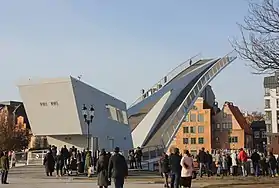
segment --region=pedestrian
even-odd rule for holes
[[[269,152],[269,155],[268,160],[270,169],[270,173],[272,177],[278,176],[276,169],[277,163],[276,159],[272,152]]]
[[[268,161],[268,160],[265,154],[262,154],[261,156],[260,163],[260,167],[262,171],[262,175],[264,176],[268,176],[270,172],[269,173],[268,166],[269,168]]]
[[[198,155],[197,159],[198,157],[199,167],[199,174],[201,178],[203,174],[203,169],[205,170],[208,175],[209,173],[207,167],[207,155],[205,151],[205,148],[202,148],[198,154]]]
[[[253,153],[251,156],[252,163],[254,171],[255,176],[259,176],[259,168],[260,164],[259,166],[260,162],[260,156],[255,149]]]
[[[242,173],[244,177],[248,176],[247,169],[247,162],[248,158],[247,153],[242,149],[244,148],[241,148],[239,153],[238,155],[238,159],[240,162],[242,170]]]
[[[237,156],[237,155],[236,151],[233,151],[231,155],[232,165],[232,174],[233,176],[237,176],[238,172],[237,173],[238,169]]]
[[[7,181],[8,174],[9,168],[9,163],[8,152],[4,152],[2,156],[0,161],[1,165],[0,164],[1,168],[1,184],[10,184]]]
[[[215,163],[217,170],[217,176],[220,176],[221,175],[222,167],[222,158],[220,150],[218,150],[215,156]]]
[[[228,174],[228,162],[226,153],[224,152],[222,155],[222,174],[223,176],[227,176]]]
[[[64,158],[61,153],[61,151],[58,151],[57,155],[56,156],[56,176],[59,177],[63,176],[64,159]]]
[[[100,153],[100,155],[96,165],[96,171],[98,179],[98,184],[99,188],[107,188],[112,183],[109,181],[108,172],[108,168],[109,160],[108,155],[107,155],[105,150],[103,148]]]
[[[142,154],[143,156],[142,151],[140,147],[137,147],[135,154],[136,164],[136,168],[141,169],[142,169],[142,163],[141,165],[142,158]]]
[[[181,164],[180,166],[181,161],[181,157],[179,153],[179,149],[178,148],[174,148],[173,152],[170,156],[169,159],[170,157],[170,163],[171,179],[171,188],[179,188],[180,183],[178,182],[180,182],[181,172]]]
[[[85,163],[85,169],[87,172],[88,177],[92,176],[91,175],[91,171],[93,170],[91,170],[93,167],[93,161],[92,157],[91,153],[92,155],[91,151],[88,150],[86,154]]]
[[[120,151],[119,147],[116,147],[114,151],[116,153],[110,157],[109,162],[109,169],[108,167],[109,173],[108,172],[110,181],[112,177],[114,180],[115,188],[123,188],[124,183],[124,179],[128,176],[128,167],[124,156],[119,153]]]
[[[229,153],[227,153],[226,155],[228,170],[228,175],[229,175],[233,174],[231,173],[232,165],[232,159]]]
[[[168,179],[170,170],[169,159],[168,155],[164,152],[162,155],[162,158],[160,160],[160,169],[161,173],[164,178],[164,187],[169,188],[169,183]]]
[[[136,167],[135,163],[136,163],[134,150],[130,150],[129,153],[129,159],[130,165],[130,169],[134,169],[135,165]]]
[[[212,170],[213,158],[211,154],[210,154],[208,150],[206,153],[206,159],[207,157],[206,162],[206,167],[208,172],[207,176],[208,174],[208,177],[212,176],[213,174]]]
[[[45,171],[47,176],[52,176],[53,171],[54,173],[55,160],[52,154],[52,152],[50,149],[44,158],[43,163],[43,164],[45,167]]]
[[[180,182],[182,187],[185,188],[191,188],[192,177],[194,168],[193,163],[193,159],[190,154],[188,150],[186,150],[184,156],[182,158],[180,163],[182,167],[181,174],[181,180]]]

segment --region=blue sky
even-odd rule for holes
[[[184,1],[150,0],[133,1],[127,0],[112,1],[106,0],[59,0],[24,0],[1,1],[0,10],[0,64],[2,69],[0,83],[1,87],[0,100],[21,100],[16,84],[19,80],[36,77],[61,77],[70,75],[74,76],[83,75],[83,80],[92,85],[125,101],[129,104],[139,96],[141,88],[147,88],[151,86],[173,68],[190,57],[201,52],[204,57],[221,57],[233,49],[228,41],[234,37],[240,37],[237,22],[243,22],[243,17],[247,14],[248,6],[247,1],[201,0]],[[263,109],[263,76],[252,75],[251,70],[244,61],[238,59],[221,73],[211,84],[215,92],[219,105],[227,100],[232,101],[242,109],[251,111]]]

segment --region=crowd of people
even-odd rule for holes
[[[243,149],[231,151],[218,150],[214,156],[203,148],[199,152],[196,156],[191,155],[187,149],[182,155],[177,147],[169,154],[163,153],[163,154],[159,162],[159,168],[161,173],[164,178],[164,186],[166,187],[177,188],[181,186],[186,188],[191,186],[192,179],[198,175],[202,178],[204,174],[209,177],[214,175],[221,176],[236,176],[240,175],[245,176],[252,174],[256,176],[269,176],[273,177],[278,176],[279,168],[279,157],[275,157],[271,151],[267,154],[257,152],[256,149],[252,154],[247,154]],[[74,171],[78,174],[85,174],[90,177],[94,172],[98,177],[98,185],[105,188],[111,185],[111,178],[113,178],[115,186],[117,188],[123,187],[125,177],[128,177],[128,167],[126,159],[120,152],[118,147],[115,148],[114,153],[108,152],[104,150],[92,152],[88,150],[84,150],[80,151],[74,147],[68,148],[65,146],[59,150],[54,146],[50,146],[44,158],[43,163],[45,170],[47,176],[53,176],[54,172],[58,178],[65,175],[71,175]],[[8,173],[10,166],[9,160],[13,153],[1,152],[0,154],[1,184],[8,184],[7,179]],[[130,150],[128,154],[128,162],[131,169],[142,169],[142,164],[143,152],[139,147],[135,150]]]
[[[120,154],[120,148],[116,147],[113,155],[109,152],[107,152],[103,149],[93,154],[91,151],[87,150],[80,151],[73,147],[68,150],[65,145],[59,152],[55,146],[51,146],[48,151],[44,158],[43,165],[45,166],[46,176],[52,176],[55,170],[58,177],[67,174],[71,174],[74,170],[79,174],[86,174],[89,176],[95,171],[98,177],[98,183],[99,187],[107,187],[111,185],[111,181],[112,177],[116,188],[122,188],[124,183],[124,179],[128,176],[128,168],[126,160],[124,156]]]
[[[279,164],[279,157],[275,157],[271,151],[266,155],[262,153],[258,153],[256,150],[249,156],[242,148],[231,152],[225,151],[217,151],[215,157],[203,148],[199,152],[197,156],[192,156],[188,150],[185,151],[184,155],[180,154],[179,149],[175,148],[170,154],[163,153],[159,163],[160,171],[162,176],[164,177],[165,187],[177,188],[180,186],[187,187],[191,188],[191,182],[194,177],[195,179],[197,175],[201,178],[205,174],[209,177],[214,175],[221,176],[230,176],[228,175],[236,176],[241,175],[245,177],[249,174],[257,176],[269,176],[273,177],[278,176]],[[169,178],[171,179],[169,183]]]

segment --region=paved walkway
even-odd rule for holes
[[[71,188],[79,187],[88,188],[97,187],[96,179],[79,178],[71,177],[56,178],[54,177],[46,177],[44,171],[43,167],[21,167],[12,169],[10,173],[9,178],[10,185],[7,187],[14,188]],[[252,177],[246,178],[240,177],[234,178],[230,177],[222,179],[214,177],[210,178],[206,177],[201,179],[195,180],[193,182],[193,188],[199,188],[211,185],[211,188],[233,187],[242,188],[247,188],[251,187],[264,188],[262,187],[269,188],[279,188],[279,186],[272,186],[275,184],[279,185],[279,178],[258,178]],[[162,183],[150,183],[152,179],[158,180],[162,179],[155,173],[141,172],[140,174],[132,176],[128,179],[125,185],[125,188],[140,188],[144,185],[145,188],[161,188],[163,187]],[[225,184],[235,184],[238,183],[242,185],[222,186]],[[260,185],[263,183],[271,183],[268,185]],[[247,184],[254,183],[253,185],[243,185],[243,183]],[[5,187],[8,185],[0,185],[0,187]]]

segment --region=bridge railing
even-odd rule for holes
[[[165,76],[157,82],[157,83],[147,90],[131,104],[130,107],[131,107],[143,100],[143,98],[146,98],[150,96],[154,93],[158,91],[159,90],[170,81],[173,79],[184,70],[190,66],[190,62],[195,63],[201,59],[202,55],[200,53],[196,55],[187,60],[180,64],[171,71]]]

